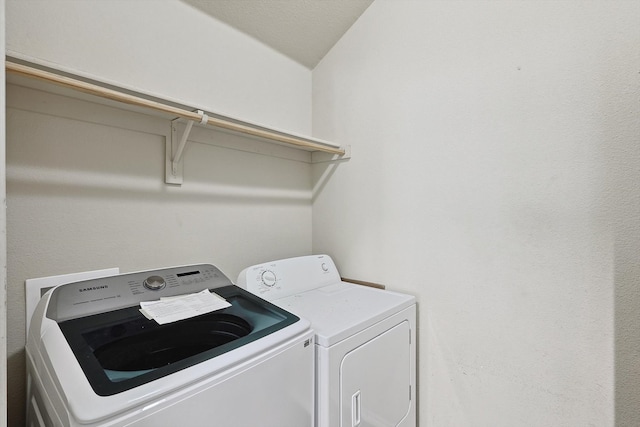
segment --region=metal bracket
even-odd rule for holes
[[[335,162],[343,160],[347,160],[351,158],[351,145],[345,145],[341,147],[345,150],[345,155],[334,154],[317,151],[311,153],[311,164]]]
[[[171,125],[171,144],[166,144],[165,179],[166,184],[183,184],[183,172],[184,166],[183,157],[190,132],[195,121],[191,120],[187,121],[186,126],[181,136],[178,139],[178,123],[181,119],[173,119]],[[208,117],[201,109],[196,111],[201,117],[200,124],[207,124]]]

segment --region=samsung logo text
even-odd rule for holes
[[[107,289],[108,287],[108,285],[99,285],[101,286],[96,286],[84,288],[80,288],[79,291],[80,292],[95,291],[93,290]]]

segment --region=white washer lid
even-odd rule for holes
[[[316,332],[316,343],[324,347],[328,347],[406,308],[415,303],[415,297],[409,295],[343,282],[333,284],[311,290],[274,301],[272,302],[293,313],[310,321],[312,329]]]

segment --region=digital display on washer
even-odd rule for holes
[[[138,386],[228,352],[297,322],[298,317],[234,285],[216,288],[217,293],[231,303],[231,307],[169,324],[159,325],[153,320],[149,320],[140,313],[137,306],[60,322],[59,325],[94,391],[101,396],[109,396]]]
[[[176,275],[177,277],[181,277],[193,275],[200,274],[200,271],[190,271],[192,272],[188,272],[178,273]]]

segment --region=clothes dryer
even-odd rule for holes
[[[126,274],[61,285],[47,292],[38,305],[32,318],[26,349],[28,374],[28,426],[73,426],[198,427],[208,425],[232,427],[249,426],[291,427],[312,426],[314,417],[314,369],[313,334],[307,321],[236,286],[215,266],[203,264]],[[166,324],[147,319],[139,310],[139,302],[198,292],[207,289],[223,297],[231,306],[217,311]]]
[[[315,332],[316,366],[316,426],[321,427],[414,427],[416,423],[416,302],[414,296],[343,282],[333,261],[328,255],[315,255],[267,262],[249,267],[240,273],[237,284],[287,310],[309,320]]]

